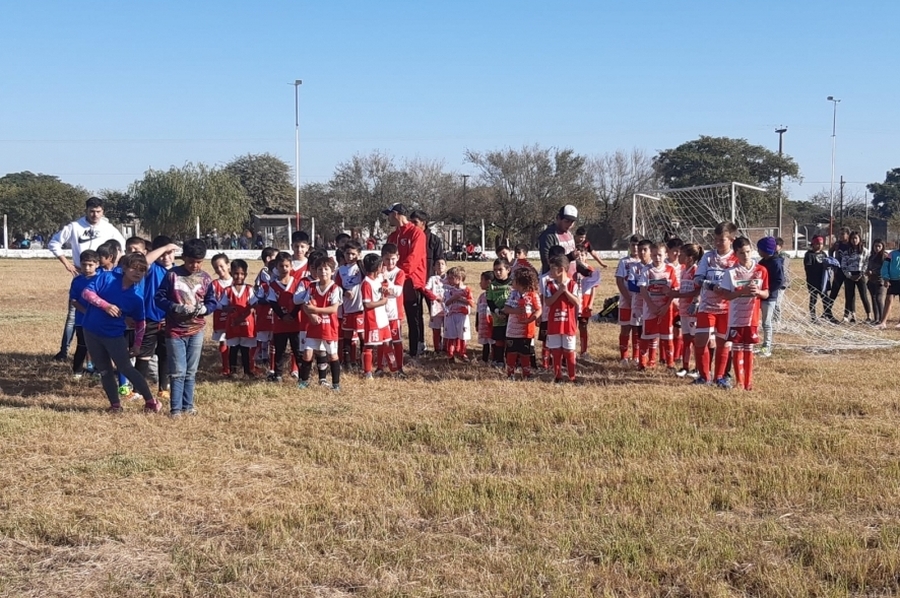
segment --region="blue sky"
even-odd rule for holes
[[[864,188],[859,182],[883,181],[886,170],[900,166],[900,81],[895,75],[898,52],[892,25],[900,20],[900,2],[862,0],[837,4],[791,0],[665,2],[658,0],[575,2],[490,1],[420,2],[393,1],[271,2],[54,2],[35,0],[7,5],[0,49],[5,69],[0,104],[0,174],[25,170],[53,174],[94,191],[104,188],[125,188],[148,168],[163,169],[190,161],[217,165],[246,153],[271,152],[294,164],[294,79],[301,79],[301,181],[328,181],[337,163],[377,149],[396,157],[442,159],[449,170],[472,172],[462,159],[466,149],[487,150],[535,144],[571,148],[589,156],[638,146],[652,154],[704,134],[744,138],[777,150],[776,126],[786,124],[785,151],[797,159],[806,182],[790,189],[799,200],[830,185],[832,96],[838,96],[836,174],[850,180],[849,190]]]

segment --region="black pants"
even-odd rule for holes
[[[410,356],[415,357],[418,353],[420,343],[424,342],[424,322],[422,310],[422,306],[424,297],[421,290],[415,289],[411,280],[408,277],[404,285],[403,296],[404,309],[406,314],[408,331],[408,352]]]
[[[242,346],[231,346],[229,349],[229,357],[230,369],[233,373],[237,371],[237,366],[238,356],[240,353],[241,362],[244,373],[249,376],[253,374],[252,373],[250,362],[250,348]]]
[[[291,350],[299,367],[302,360],[302,349],[298,332],[288,332],[286,333],[276,333],[272,336],[275,348],[275,357],[274,372],[275,376],[281,375],[282,367],[282,363],[284,359],[288,343],[290,343]]]
[[[873,312],[873,318],[875,322],[880,322],[883,316],[886,293],[887,289],[880,280],[876,281],[871,281],[867,282],[867,287],[871,297]]]
[[[139,356],[134,365],[144,378],[149,380],[150,364],[153,355],[157,355],[157,384],[160,391],[168,390],[170,382],[168,372],[168,355],[165,337],[165,327],[163,322],[147,320]]]
[[[860,277],[857,281],[846,276],[844,284],[845,300],[845,312],[855,317],[856,299],[857,293],[860,297],[867,316],[871,316],[871,307],[866,292],[866,282],[864,277]]]
[[[846,278],[842,270],[836,268],[834,271],[834,276],[830,293],[824,302],[825,306],[825,311],[822,316],[828,319],[833,319],[833,307],[835,300],[838,296],[843,285],[844,285]],[[844,317],[848,316],[849,312],[845,304]]]
[[[75,335],[77,344],[73,362],[73,374],[83,374],[83,365],[88,352],[83,330],[83,326],[75,326]]]

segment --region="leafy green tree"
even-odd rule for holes
[[[104,213],[105,217],[115,224],[124,224],[132,222],[136,218],[134,198],[128,192],[124,191],[109,189],[103,189],[98,194],[104,201]]]
[[[799,167],[789,155],[781,156],[765,147],[751,144],[745,140],[722,137],[701,136],[697,139],[686,142],[673,149],[661,151],[654,159],[653,165],[664,186],[668,188],[678,188],[730,182],[738,182],[768,188],[776,183],[780,172],[787,181],[799,178]]]
[[[249,154],[235,158],[224,167],[225,172],[236,177],[250,200],[252,214],[293,214],[295,209],[295,191],[292,179],[292,167],[279,158],[269,153]]]
[[[586,167],[586,158],[569,149],[542,148],[536,145],[517,150],[509,149],[482,153],[470,150],[466,152],[466,160],[478,169],[475,185],[490,189],[489,200],[481,217],[491,222],[502,237],[533,243],[541,231],[554,218],[560,207],[566,204],[573,204],[578,208],[583,219],[588,220],[596,214],[595,196]]]
[[[0,178],[0,213],[7,214],[10,228],[14,234],[30,231],[39,232],[46,238],[70,221],[84,215],[85,202],[89,196],[88,190],[62,182],[57,176],[25,172],[11,173]]]
[[[237,178],[221,169],[213,169],[205,165],[189,163],[180,168],[173,167],[166,171],[148,170],[142,179],[133,183],[129,191],[135,201],[135,212],[142,222],[142,227],[153,235],[166,234],[174,237],[187,238],[194,236],[196,219],[200,218],[202,230],[207,231],[216,228],[221,231],[242,230],[249,219],[250,202]]]
[[[329,184],[337,208],[343,216],[346,227],[365,226],[371,231],[375,230],[378,222],[386,220],[381,211],[396,201],[403,201],[402,188],[402,174],[390,156],[375,151],[366,156],[356,155],[348,161],[342,163],[337,166]],[[410,202],[410,209],[416,206],[415,202]]]
[[[885,179],[883,183],[872,183],[867,185],[867,189],[873,196],[871,202],[874,213],[877,213],[881,218],[892,219],[900,214],[900,168],[894,168],[886,173]]]

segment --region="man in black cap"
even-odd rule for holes
[[[407,276],[403,292],[403,303],[406,314],[409,339],[408,351],[411,358],[419,354],[419,343],[424,341],[424,327],[422,313],[422,294],[427,278],[427,242],[424,232],[408,220],[409,211],[402,203],[395,203],[381,213],[388,216],[389,223],[396,228],[388,237],[387,242],[395,244],[398,249],[398,266]]]
[[[572,205],[565,205],[559,210],[555,222],[550,224],[540,235],[538,241],[541,264],[541,274],[549,272],[549,252],[551,247],[559,245],[564,247],[567,255],[573,254],[576,247],[573,233],[570,230],[577,220],[578,214],[577,208]]]

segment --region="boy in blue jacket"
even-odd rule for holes
[[[881,276],[888,289],[881,321],[875,326],[879,329],[885,329],[887,320],[889,315],[894,296],[900,296],[900,249],[895,249],[889,253],[888,258],[884,260],[881,270]],[[896,326],[900,329],[900,323]]]
[[[761,301],[761,316],[762,338],[760,353],[761,357],[770,357],[772,353],[773,339],[773,325],[776,308],[781,290],[784,285],[784,265],[783,258],[777,255],[777,239],[770,236],[758,240],[757,247],[760,256],[759,265],[766,269],[768,273],[769,289],[769,294],[767,298]]]

